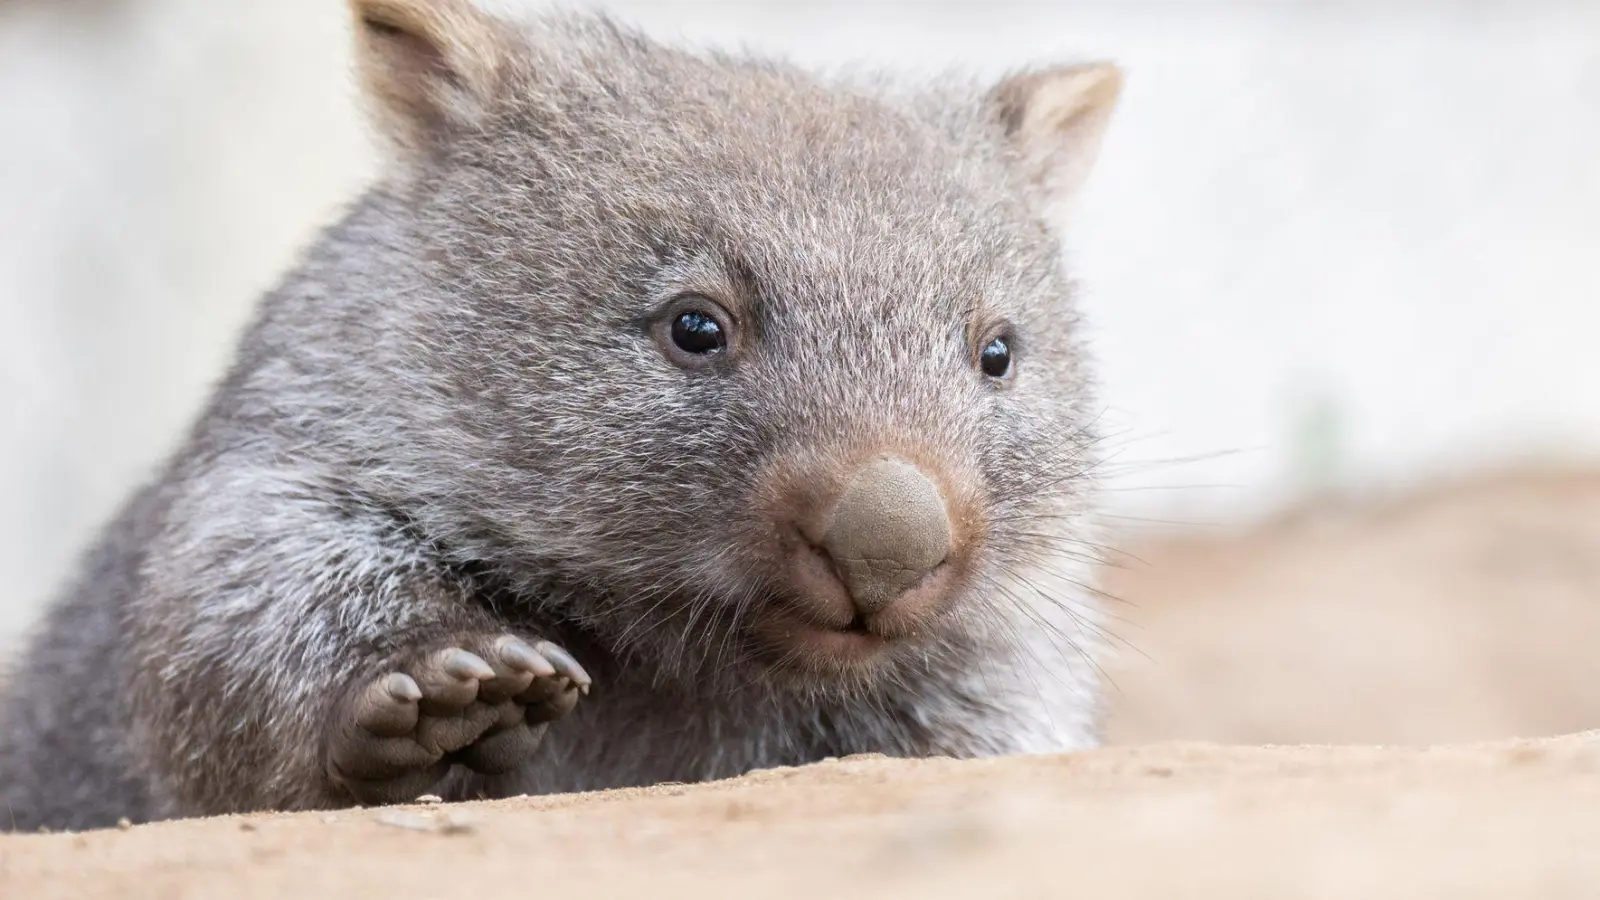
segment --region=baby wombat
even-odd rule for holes
[[[1116,68],[1100,64],[1040,68],[990,83],[907,88],[865,76],[813,76],[783,64],[666,48],[594,14],[565,13],[514,21],[459,0],[354,0],[359,73],[391,152],[389,169],[261,304],[231,371],[162,475],[130,500],[13,669],[0,728],[0,828],[85,827],[189,815],[390,803],[431,792],[452,799],[700,780],[859,752],[966,757],[1085,748],[1096,741],[1095,611],[1087,593],[1095,415],[1054,222],[1090,166],[1121,85]]]

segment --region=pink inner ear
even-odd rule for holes
[[[1119,69],[1107,64],[1090,64],[1063,67],[1017,75],[997,85],[991,95],[1008,141],[1015,147],[1026,178],[1038,193],[1034,199],[1045,207],[1058,211],[1069,203],[1092,167],[1106,126],[1120,95],[1122,78]]]
[[[398,25],[368,13],[362,20],[363,26],[368,30],[372,40],[386,46],[380,52],[400,63],[401,67],[425,78],[435,78],[447,80],[451,85],[459,85],[459,76],[450,66],[441,50],[431,41]]]
[[[356,16],[357,59],[374,124],[406,156],[433,148],[452,131],[452,126],[476,115],[483,98],[479,90],[494,52],[491,27],[471,14],[451,14],[451,0],[352,0]]]
[[[1040,81],[1047,76],[1043,72],[1011,77],[1002,82],[994,91],[994,98],[999,108],[999,116],[1007,137],[1015,136],[1028,120],[1030,103],[1036,92]]]

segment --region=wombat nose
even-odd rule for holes
[[[951,544],[951,530],[944,497],[938,487],[914,465],[899,458],[883,457],[865,465],[854,474],[834,506],[822,543],[859,612],[870,614],[884,608],[947,558]]]

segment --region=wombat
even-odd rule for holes
[[[128,501],[11,670],[0,728],[0,828],[81,828],[195,815],[384,804],[436,793],[450,800],[702,780],[857,753],[965,757],[1086,749],[1098,741],[1100,616],[1093,601],[1095,402],[1060,240],[1062,216],[1095,158],[1123,78],[1109,62],[1033,67],[990,82],[955,76],[910,86],[870,72],[814,74],[783,61],[670,47],[592,11],[513,16],[457,0],[353,0],[358,74],[388,151],[386,172],[328,228],[258,308],[228,373],[163,471]]]

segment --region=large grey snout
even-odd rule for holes
[[[822,542],[858,610],[867,614],[882,610],[944,561],[950,552],[952,536],[945,500],[939,488],[921,470],[906,460],[883,456],[861,467],[847,484],[834,507]]]

